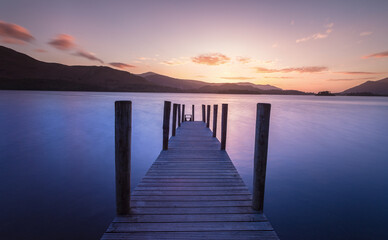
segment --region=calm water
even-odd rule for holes
[[[196,105],[196,120],[200,120],[200,104],[214,104],[229,103],[229,113],[227,151],[247,185],[251,187],[256,102],[267,102],[272,104],[269,151],[265,205],[265,212],[281,239],[388,239],[388,135],[388,98],[370,97],[263,96],[244,95],[112,93],[0,91],[0,235],[2,239],[98,239],[108,226],[115,213],[114,184],[114,100],[133,100],[132,183],[135,187],[161,150],[163,100]]]

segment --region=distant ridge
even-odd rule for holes
[[[101,66],[70,66],[54,63],[48,63],[39,61],[26,55],[0,45],[0,89],[17,90],[47,90],[70,91],[173,91],[174,89],[154,85],[143,78],[125,71],[117,70],[109,67]]]
[[[173,87],[184,90],[198,90],[206,86],[209,87],[223,86],[225,84],[229,84],[229,83],[211,83],[197,80],[193,80],[173,78],[168,76],[163,75],[152,72],[148,72],[141,74],[137,75],[143,77],[150,82],[156,84],[169,87]],[[242,89],[249,89],[255,91],[253,88],[264,90],[281,90],[283,89],[268,84],[266,85],[255,84],[247,82],[240,82],[236,83],[231,83],[231,87],[235,86],[235,90]],[[245,88],[239,86],[248,86],[253,87],[251,88]]]
[[[359,95],[363,96],[374,95],[379,95],[388,96],[388,78],[386,78],[376,81],[368,81],[363,83],[359,85],[348,89],[342,92],[341,94],[352,95]]]
[[[65,91],[95,91],[118,92],[172,92],[195,93],[217,93],[240,94],[283,94],[298,95],[307,93],[294,90],[283,90],[274,86],[268,85],[262,85],[245,82],[237,83],[211,83],[195,80],[178,79],[151,72],[148,72],[138,75],[104,66],[71,66],[55,63],[48,63],[37,60],[27,55],[2,46],[0,46],[0,90],[42,90]]]

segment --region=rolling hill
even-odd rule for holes
[[[43,90],[66,91],[108,91],[131,92],[175,92],[198,93],[222,93],[245,94],[287,94],[298,95],[306,93],[294,90],[283,90],[274,86],[255,84],[247,82],[235,83],[211,83],[195,80],[179,79],[151,72],[144,73],[138,75],[104,66],[68,66],[63,64],[42,62],[26,55],[0,45],[0,89],[5,90]]]
[[[342,92],[341,94],[352,95],[379,95],[388,96],[388,78],[387,78],[376,81],[368,81],[357,86],[348,89]]]
[[[174,91],[174,89],[156,85],[149,82],[143,78],[125,71],[116,70],[110,67],[98,66],[70,66],[54,63],[48,63],[39,61],[26,55],[5,47],[0,46],[0,89],[17,90],[47,90],[70,91]]]

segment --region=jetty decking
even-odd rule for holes
[[[278,239],[277,235],[263,213],[252,209],[252,195],[248,190],[225,150],[221,150],[221,144],[209,129],[205,122],[188,121],[179,123],[180,126],[169,140],[168,145],[168,150],[163,150],[148,171],[143,179],[133,191],[130,197],[130,214],[123,216],[117,216],[110,225],[101,239],[230,239]]]

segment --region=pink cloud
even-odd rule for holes
[[[0,38],[2,42],[13,44],[24,44],[28,42],[34,41],[34,37],[30,34],[28,30],[18,25],[1,21],[0,22]]]
[[[56,38],[48,42],[50,45],[60,50],[69,50],[74,49],[76,45],[74,42],[74,37],[70,36],[72,35],[63,34],[59,34]]]
[[[364,37],[362,36],[368,36],[372,34],[372,32],[370,32],[364,31],[366,32],[362,32],[361,31],[360,36]]]
[[[44,49],[34,49],[35,52],[41,53],[45,53],[48,51]]]
[[[113,62],[108,64],[117,68],[124,69],[128,68],[132,68],[136,67],[136,66],[123,63],[117,62]]]
[[[248,63],[252,61],[252,59],[248,57],[243,57],[239,56],[235,58],[237,59],[236,60],[241,63],[246,64],[244,63]]]
[[[365,59],[370,58],[381,58],[388,57],[388,51],[383,51],[385,52],[381,52],[373,54],[366,56],[362,57]]]
[[[73,54],[73,55],[82,57],[93,61],[97,61],[103,64],[104,62],[100,59],[96,57],[93,53],[87,52],[83,50],[78,50],[77,52]]]
[[[342,79],[328,79],[325,81],[350,81],[365,80],[373,80],[376,78],[372,78],[366,77],[368,78],[358,78]]]
[[[275,69],[271,69],[260,67],[256,67],[256,72],[261,73],[288,73],[292,72],[307,73],[316,73],[326,71],[329,69],[327,67],[317,66],[309,66],[307,67],[291,68]]]
[[[172,58],[174,59],[166,60],[159,63],[162,64],[170,66],[174,66],[181,65],[188,63],[188,60],[186,58],[182,57],[180,59],[176,58]]]
[[[219,65],[227,63],[230,61],[230,58],[223,54],[219,53],[207,53],[209,54],[204,54],[196,56],[197,57],[192,57],[192,61],[195,63],[209,65]]]
[[[244,77],[240,76],[242,77],[220,77],[221,79],[234,80],[246,80],[255,79],[252,77]]]
[[[333,30],[334,23],[330,23],[326,25],[325,26],[326,29],[324,33],[316,33],[306,37],[302,38],[296,40],[296,43],[307,42],[305,41],[314,40],[323,39],[328,37],[329,35]]]
[[[361,72],[353,71],[351,72],[336,72],[336,73],[348,75],[369,75],[378,74],[380,73],[374,72]]]

